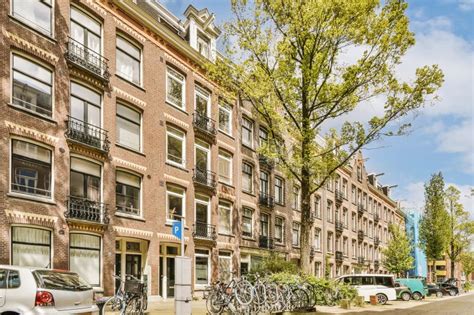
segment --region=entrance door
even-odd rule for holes
[[[170,297],[174,297],[175,273],[175,257],[179,254],[179,250],[177,246],[173,246],[161,245],[159,262],[160,264],[159,270],[160,276],[160,287],[159,291],[161,296],[165,299]]]
[[[174,297],[175,274],[175,258],[173,257],[168,257],[166,258],[167,266],[166,268],[167,282],[166,286],[167,290],[167,296],[170,297]]]
[[[126,275],[131,275],[139,279],[141,278],[141,255],[127,254],[126,255]]]
[[[115,257],[115,276],[121,277],[121,254],[116,254]],[[116,292],[120,285],[120,281],[117,279],[115,279],[115,292]]]

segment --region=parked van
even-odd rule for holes
[[[396,279],[396,281],[403,285],[407,286],[411,291],[412,293],[412,298],[415,300],[420,300],[424,298],[425,298],[428,293],[428,288],[426,284],[425,280],[421,279],[409,278],[400,278]]]
[[[394,279],[392,275],[374,274],[355,274],[353,275],[348,275],[342,276],[336,279],[336,281],[340,281],[346,284],[348,284],[356,288],[359,296],[363,296],[365,301],[368,302],[370,301],[370,296],[376,296],[378,304],[385,304],[389,301],[397,299],[396,291],[394,287]]]

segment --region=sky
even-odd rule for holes
[[[363,150],[368,172],[385,173],[379,180],[384,184],[399,186],[392,191],[392,197],[401,202],[402,207],[409,211],[421,211],[424,204],[424,185],[433,173],[442,172],[447,185],[455,185],[462,193],[461,201],[474,219],[474,196],[470,196],[470,188],[474,186],[474,0],[410,0],[407,12],[410,19],[410,29],[415,33],[416,43],[407,53],[402,60],[402,64],[397,70],[400,77],[409,79],[417,67],[424,65],[438,64],[445,75],[445,82],[438,92],[439,100],[419,111],[411,122],[412,128],[409,134],[401,137],[387,138],[377,143],[372,144]],[[198,9],[207,8],[216,15],[217,26],[231,18],[230,1],[222,0],[160,0],[164,5],[179,18],[190,3]],[[353,117],[360,115],[375,114],[383,102],[365,105],[364,110],[354,113]]]

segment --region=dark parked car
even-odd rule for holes
[[[449,296],[454,296],[459,294],[459,290],[457,286],[455,285],[456,281],[454,278],[454,285],[452,279],[449,279],[442,283],[437,284],[445,291],[442,293],[447,294],[451,295]]]
[[[435,284],[427,284],[428,290],[428,296],[435,295],[439,298],[443,297],[444,293],[444,289],[442,289],[439,285]]]

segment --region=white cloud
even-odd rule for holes
[[[444,131],[440,132],[437,137],[438,146],[438,150],[442,152],[455,153],[460,154],[460,159],[462,164],[458,165],[461,167],[468,173],[474,173],[474,124],[472,119],[467,119],[456,125],[447,127]]]
[[[474,10],[474,0],[459,0],[458,3],[458,7],[463,11],[469,11]]]

